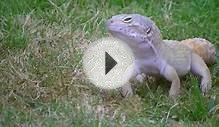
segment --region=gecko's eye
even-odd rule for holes
[[[128,23],[132,21],[132,17],[125,17],[123,20],[123,22]]]

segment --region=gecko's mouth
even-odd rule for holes
[[[113,32],[122,33],[124,30],[124,26],[123,26],[116,24],[112,23],[111,19],[110,21],[109,19],[106,23],[106,26],[109,31]]]
[[[119,32],[123,31],[123,28],[121,26],[113,25],[107,25],[107,29],[110,31],[115,32]]]
[[[127,38],[130,36],[126,35],[126,32],[124,28],[120,26],[116,25],[107,25],[107,28],[108,30],[112,35],[121,39]]]

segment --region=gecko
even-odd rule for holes
[[[200,88],[203,93],[206,93],[212,86],[212,82],[210,72],[205,62],[201,56],[184,42],[178,44],[177,41],[171,41],[163,40],[161,33],[155,22],[148,17],[138,14],[119,14],[111,17],[113,18],[108,19],[106,23],[106,27],[112,36],[122,40],[129,46],[133,53],[135,58],[134,63],[134,71],[131,79],[135,78],[142,73],[146,75],[157,76],[161,76],[168,80],[171,84],[169,92],[169,97],[174,100],[179,96],[180,90],[180,77],[185,75],[189,72],[199,77],[201,81]],[[133,94],[132,88],[130,83],[128,82],[121,87],[121,92],[123,96],[129,96]],[[209,57],[209,59],[215,59],[210,57]]]

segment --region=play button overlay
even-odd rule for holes
[[[107,74],[117,63],[106,51],[105,54],[105,74]]]
[[[111,37],[106,37],[108,38],[103,38],[91,43],[88,48],[84,53],[83,60],[83,69],[86,75],[86,76],[91,82],[92,83],[98,87],[105,89],[114,89],[120,87],[129,81],[130,78],[133,73],[134,63],[134,57],[132,52],[130,48],[122,41],[118,39]]]

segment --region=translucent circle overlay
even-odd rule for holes
[[[133,54],[131,50],[126,44],[126,43],[118,39],[111,37],[105,37],[107,38],[102,38],[90,44],[88,48],[85,52],[83,58],[83,69],[87,77],[92,83],[98,87],[105,89],[114,89],[122,86],[129,81],[133,73],[134,67],[134,58]],[[106,65],[111,63],[109,63],[105,62],[106,58],[106,51],[110,56],[110,57],[116,61],[117,63],[107,74],[105,73]]]

